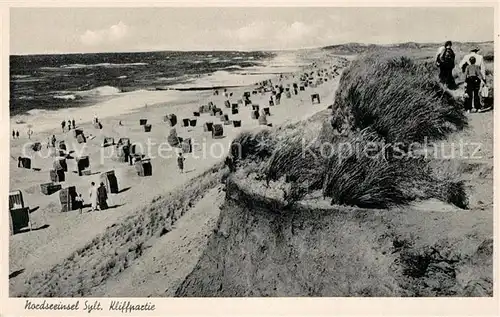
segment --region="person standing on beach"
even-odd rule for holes
[[[72,119],[72,124],[74,130],[76,128],[75,121],[76,120]]]
[[[91,182],[91,189],[90,187],[89,193],[91,204],[91,211],[96,211],[97,209],[97,189],[94,182]]]
[[[72,130],[71,129],[71,122],[72,121],[68,120],[68,131]]]
[[[178,167],[180,171],[180,173],[183,173],[184,166],[184,162],[185,158],[183,156],[182,152],[180,152],[178,157],[177,160]]]
[[[481,107],[479,93],[481,82],[485,83],[485,79],[481,71],[480,66],[476,65],[476,60],[474,56],[471,56],[469,60],[469,65],[466,67],[465,74],[466,92],[468,96],[465,103],[465,109],[469,114],[473,110],[478,111]]]
[[[14,140],[16,135],[15,133],[15,130],[14,131],[13,129],[12,134]]]
[[[55,147],[56,142],[56,138],[54,134],[52,137],[51,144],[52,142],[52,147]]]
[[[104,210],[108,208],[107,201],[107,193],[106,186],[105,188],[103,181],[102,183],[101,181],[100,186],[97,190],[97,197],[100,210]]]
[[[16,132],[16,138],[18,139],[20,134],[18,129]]]
[[[453,76],[452,71],[455,66],[455,54],[452,48],[452,41],[446,41],[444,46],[439,48],[436,57],[436,64],[440,70],[439,76],[440,82],[450,89],[455,89],[456,85]]]
[[[66,131],[65,130],[66,120],[65,122],[64,120],[61,122],[62,132]]]

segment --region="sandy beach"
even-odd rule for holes
[[[144,91],[125,94],[95,106],[67,111],[68,116],[78,117],[77,127],[83,130],[87,137],[87,143],[78,144],[71,131],[63,133],[55,116],[43,123],[32,125],[36,133],[29,141],[26,136],[11,141],[10,190],[22,190],[26,204],[32,209],[31,218],[34,230],[10,236],[10,272],[23,270],[23,274],[10,281],[10,290],[12,295],[23,291],[23,281],[35,273],[49,269],[88,243],[107,228],[136,213],[158,196],[181,186],[191,179],[199,175],[224,158],[228,151],[231,141],[242,131],[262,128],[257,120],[251,119],[251,106],[240,105],[238,114],[230,115],[230,109],[224,107],[225,97],[220,94],[216,96],[210,91]],[[49,182],[49,171],[52,167],[53,158],[48,155],[47,138],[53,135],[59,140],[64,140],[69,149],[77,154],[89,156],[92,175],[78,177],[75,160],[67,160],[68,170],[63,187],[74,186],[87,202],[90,182],[99,182],[100,173],[115,170],[120,193],[109,195],[108,203],[111,209],[89,213],[87,207],[81,215],[77,210],[61,214],[58,192],[48,196],[41,194],[40,184]],[[275,125],[302,120],[324,109],[333,102],[333,96],[340,76],[331,79],[313,88],[309,87],[288,99],[283,94],[280,104],[271,107],[268,122]],[[113,137],[116,141],[121,137],[129,137],[132,143],[141,143],[151,158],[153,175],[148,177],[138,177],[134,166],[112,160],[114,146],[104,148],[100,147],[105,137]],[[183,118],[194,118],[192,112],[211,101],[228,114],[230,120],[241,120],[243,125],[239,128],[224,124],[224,138],[213,140],[210,132],[203,132],[203,124],[210,121],[219,124],[219,119],[206,113],[201,114],[195,127],[181,127]],[[176,161],[177,150],[168,146],[166,138],[171,128],[162,118],[168,114],[176,114],[178,121],[176,131],[181,138],[193,138],[193,153],[186,155],[184,175],[179,173]],[[228,89],[230,103],[237,103],[245,91],[251,91],[255,85]],[[300,72],[280,79],[275,75],[267,75],[273,83],[286,85],[299,81]],[[260,105],[260,109],[267,107],[271,92],[251,95],[252,104]],[[32,169],[17,168],[17,156],[23,156],[23,150],[32,160]],[[40,152],[33,152],[24,145],[41,141],[43,148]],[[147,119],[153,129],[147,134],[139,124],[139,119]],[[93,115],[99,116],[103,129],[95,129],[90,121]],[[317,68],[330,68],[337,60],[329,58]],[[310,96],[315,93],[319,94],[321,102],[312,104]],[[122,114],[116,116],[117,106]]]

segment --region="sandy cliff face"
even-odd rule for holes
[[[229,179],[226,191],[226,197],[215,232],[209,240],[206,250],[193,271],[177,290],[176,296],[448,296],[492,296],[492,283],[493,221],[491,212],[448,212],[404,210],[372,210],[337,207],[312,208],[301,205],[285,210],[283,205],[271,199],[257,195],[241,186],[233,179]]]

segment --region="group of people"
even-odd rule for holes
[[[91,211],[103,210],[108,209],[107,198],[108,200],[107,191],[107,190],[103,182],[101,182],[99,187],[96,187],[94,182],[91,182],[91,187],[89,191],[89,193],[91,204]],[[83,205],[83,201],[82,200],[81,205]],[[81,194],[79,197],[80,197],[81,200]]]
[[[61,127],[63,132],[65,132],[65,129],[67,125],[68,131],[70,131],[73,126],[73,130],[76,127],[74,118],[73,120],[68,120],[66,125],[66,121],[63,120],[61,123]]]
[[[486,94],[488,89],[486,85],[486,73],[484,60],[483,56],[478,53],[481,50],[477,47],[473,47],[470,51],[461,61],[458,66],[465,77],[465,110],[469,113],[472,111],[478,111],[482,108],[481,101],[481,93]],[[444,46],[440,47],[437,52],[435,61],[440,70],[439,75],[440,82],[446,86],[449,89],[453,90],[457,88],[457,85],[453,76],[453,70],[455,67],[455,54],[452,48],[452,41],[447,41]]]
[[[20,135],[19,131],[14,130],[13,129],[12,134],[13,139],[19,139]],[[31,137],[33,134],[34,133],[33,130],[32,131],[30,127],[27,131],[28,138],[31,139]]]

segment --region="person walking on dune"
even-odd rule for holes
[[[89,191],[90,200],[91,202],[91,211],[96,211],[97,209],[97,187],[96,187],[94,182],[91,182],[91,187]]]
[[[465,103],[465,109],[468,113],[472,110],[478,111],[481,107],[479,92],[481,84],[485,82],[485,78],[481,71],[480,66],[476,65],[476,60],[474,56],[469,57],[469,64],[466,68],[465,73],[466,92],[468,96]]]
[[[483,78],[486,78],[485,69],[485,65],[483,56],[477,53],[480,51],[479,47],[473,47],[470,51],[470,53],[464,56],[464,57],[459,64],[459,68],[461,69],[463,73],[465,73],[467,66],[470,65],[470,57],[474,57],[476,61],[475,64],[479,67],[482,74]]]
[[[452,48],[452,41],[446,41],[445,45],[439,48],[436,57],[436,64],[440,70],[439,76],[440,82],[450,89],[456,89],[456,84],[452,72],[455,66],[455,54]]]

